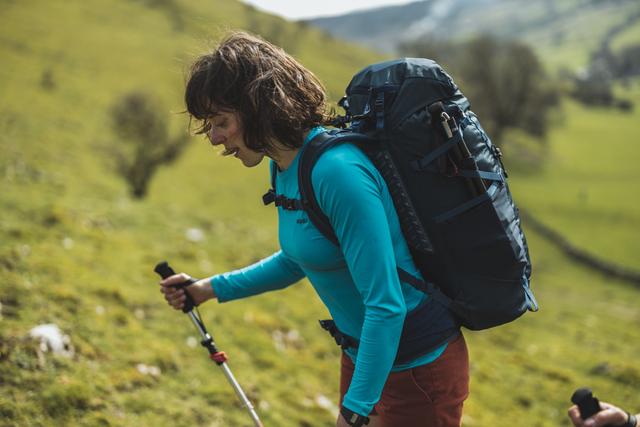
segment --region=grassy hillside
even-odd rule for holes
[[[115,139],[108,125],[107,110],[120,94],[138,87],[156,95],[175,133],[185,130],[181,99],[185,64],[226,28],[252,27],[279,40],[324,80],[335,100],[353,72],[378,57],[305,28],[263,15],[237,2],[156,1],[62,2],[0,0],[0,278],[0,426],[248,426],[247,417],[221,374],[194,340],[196,334],[186,317],[164,306],[152,265],[166,258],[178,269],[200,277],[242,266],[277,250],[275,211],[262,206],[260,198],[267,184],[265,168],[245,169],[234,158],[221,158],[203,140],[196,140],[177,164],[160,171],[145,201],[130,200],[125,185],[106,166],[103,147]],[[551,247],[529,232],[535,268],[534,288],[543,310],[497,330],[467,334],[472,360],[472,394],[466,409],[465,426],[512,426],[515,420],[526,426],[564,426],[567,400],[575,387],[590,383],[601,397],[631,408],[640,408],[637,393],[640,376],[637,359],[640,313],[637,290],[573,265]],[[547,163],[535,174],[512,173],[512,185],[518,202],[550,224],[566,231],[572,240],[613,261],[638,267],[640,206],[633,196],[638,180],[633,174],[638,161],[638,111],[627,115],[601,110],[585,110],[568,102],[565,123],[550,135]],[[203,306],[202,313],[219,346],[231,355],[230,365],[268,426],[331,426],[338,385],[338,350],[315,322],[327,313],[305,281],[283,291],[229,304]],[[52,322],[69,335],[76,354],[71,359],[38,352],[38,345],[26,338],[32,326]],[[201,229],[205,239],[195,242],[186,236],[190,228]],[[629,96],[640,103],[640,86],[634,85]]]

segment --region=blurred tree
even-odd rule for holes
[[[47,68],[42,72],[41,76],[40,85],[41,88],[47,91],[51,91],[55,89],[56,87],[56,83],[54,77],[53,72],[51,68]]]
[[[465,45],[457,68],[466,92],[471,100],[474,111],[482,118],[484,126],[496,143],[502,143],[505,132],[511,128],[518,128],[535,137],[542,138],[546,135],[550,122],[550,114],[559,101],[557,91],[550,85],[542,64],[529,46],[516,41],[501,41],[487,36],[483,36],[472,40]]]
[[[591,55],[590,63],[588,67],[570,76],[573,85],[573,89],[570,94],[575,99],[585,105],[605,107],[615,107],[625,111],[632,111],[634,102],[616,97],[612,86],[616,80],[622,81],[640,75],[640,45],[634,44],[624,48],[616,54],[606,45]]]
[[[519,42],[507,40],[499,40],[490,36],[480,36],[465,42],[457,43],[432,41],[417,41],[401,45],[404,54],[432,58],[444,66],[446,71],[452,75],[463,92],[470,100],[473,110],[480,118],[484,127],[494,142],[499,145],[504,144],[505,133],[510,129],[519,129],[542,140],[551,124],[550,115],[559,100],[557,92],[547,77],[542,64],[529,46]]]
[[[137,92],[133,92],[124,95],[115,103],[111,110],[111,118],[113,130],[118,137],[117,141],[109,147],[108,151],[114,161],[117,173],[125,179],[134,198],[143,198],[146,194],[151,179],[160,165],[170,163],[177,159],[184,149],[189,141],[186,134],[173,138],[169,136],[167,120],[162,114],[158,112],[157,103],[153,101],[149,95]]]
[[[617,77],[625,78],[634,77],[640,75],[640,44],[633,44],[622,49],[618,55],[617,60]]]

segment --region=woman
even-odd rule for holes
[[[333,317],[340,331],[358,340],[358,347],[346,349],[342,356],[340,393],[341,411],[336,426],[362,425],[370,417],[369,426],[401,427],[424,426],[459,427],[463,402],[468,394],[468,356],[465,342],[449,314],[437,314],[455,330],[447,339],[425,348],[410,360],[396,361],[406,316],[431,310],[428,296],[398,279],[398,266],[416,277],[421,277],[412,260],[385,182],[366,156],[353,144],[342,144],[324,153],[312,170],[313,186],[320,207],[329,218],[340,243],[339,248],[323,237],[303,211],[278,208],[280,251],[251,266],[198,281],[187,289],[197,304],[216,298],[223,302],[283,288],[307,277]],[[326,96],[322,86],[314,75],[282,50],[263,40],[244,33],[233,33],[216,50],[199,58],[192,67],[185,93],[187,109],[192,118],[202,123],[199,133],[206,134],[212,145],[225,147],[223,154],[236,157],[247,167],[257,166],[265,156],[277,165],[276,186],[279,195],[298,200],[297,166],[301,147],[323,131],[330,119],[326,113]],[[185,301],[184,292],[170,287],[189,277],[180,273],[161,282],[161,290],[170,305],[179,310]],[[428,321],[419,328],[430,328]]]

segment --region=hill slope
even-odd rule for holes
[[[114,139],[108,124],[108,107],[124,92],[138,87],[156,94],[175,133],[185,129],[181,98],[184,66],[221,27],[254,27],[279,39],[326,82],[335,99],[353,72],[378,57],[303,27],[261,14],[236,2],[217,2],[213,8],[196,1],[113,1],[107,9],[97,0],[62,2],[2,0],[0,10],[0,210],[0,426],[248,426],[248,419],[218,369],[208,360],[187,317],[166,307],[158,292],[153,267],[161,258],[198,277],[241,267],[278,249],[273,208],[263,208],[260,197],[267,185],[267,168],[245,169],[234,159],[217,156],[206,142],[197,139],[176,164],[160,171],[144,201],[131,201],[124,185],[105,164],[103,146]],[[579,385],[592,384],[599,396],[631,408],[637,407],[637,350],[639,313],[637,290],[575,266],[531,232],[529,236],[535,267],[533,287],[543,309],[505,327],[467,335],[472,359],[472,393],[465,410],[465,426],[511,426],[515,418],[530,426],[564,426],[568,395]],[[573,240],[618,262],[637,267],[640,237],[640,207],[634,197],[639,150],[637,146],[639,111],[626,115],[567,104],[567,122],[550,136],[547,166],[536,176],[511,171],[516,200],[548,223],[562,227]],[[231,355],[230,365],[268,426],[332,426],[338,385],[338,349],[314,321],[328,315],[306,280],[289,289],[230,304],[204,306],[201,314],[220,347]],[[76,354],[70,359],[41,352],[27,337],[31,327],[53,322],[69,335]],[[629,94],[640,103],[640,90],[636,83]],[[199,229],[203,239],[194,238],[189,229]]]

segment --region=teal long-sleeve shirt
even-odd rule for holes
[[[305,212],[288,210],[278,207],[280,251],[248,267],[212,277],[211,282],[219,301],[223,302],[284,288],[306,276],[329,311],[340,330],[360,340],[357,351],[351,349],[346,352],[354,360],[355,370],[351,384],[344,398],[343,405],[354,412],[367,415],[380,398],[383,387],[390,372],[411,368],[434,361],[444,350],[447,344],[403,366],[393,366],[406,313],[412,310],[425,301],[428,296],[398,279],[397,266],[417,277],[421,277],[412,260],[390,195],[384,180],[365,154],[352,144],[342,144],[329,150],[319,159],[312,172],[312,181],[315,194],[322,211],[328,216],[340,243],[338,248],[324,237],[310,221]],[[298,184],[298,155],[288,168],[277,173],[276,182],[277,194],[294,199],[300,199]],[[310,133],[305,143],[324,129],[315,127]]]

